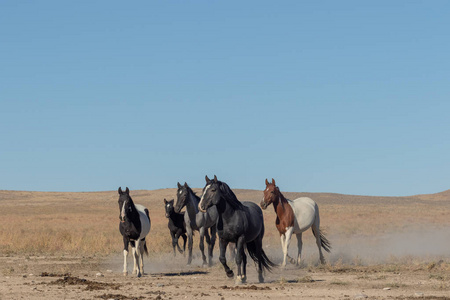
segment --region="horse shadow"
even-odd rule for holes
[[[151,275],[162,277],[166,277],[183,276],[202,275],[210,274],[206,271],[187,271],[185,272],[177,272],[159,273],[153,274]]]

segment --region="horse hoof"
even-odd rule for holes
[[[231,270],[227,271],[226,272],[226,273],[229,278],[233,278],[234,276],[234,272]]]
[[[128,272],[123,272],[123,276],[127,276],[128,274]]]
[[[259,273],[258,280],[259,278],[259,283],[264,283],[264,277],[260,274]]]
[[[237,276],[235,282],[236,285],[240,285],[241,284],[246,283],[246,276]]]

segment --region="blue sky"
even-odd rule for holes
[[[439,192],[450,188],[450,66],[449,1],[443,1],[207,1],[0,1],[0,189],[43,191],[89,191],[114,190],[121,186],[136,189],[175,188],[177,182],[187,182],[194,187],[204,187],[204,175],[216,176],[234,188],[264,189],[264,178],[274,178],[282,191],[329,192],[370,195],[408,195]]]

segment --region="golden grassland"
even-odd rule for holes
[[[0,191],[0,255],[53,255],[104,256],[120,252],[122,248],[122,239],[118,230],[119,218],[118,196],[116,191],[76,193],[45,192]],[[299,196],[309,196],[317,202],[320,209],[321,227],[325,229],[328,237],[332,242],[354,236],[372,237],[397,232],[407,231],[417,228],[450,228],[450,193],[447,191],[439,194],[404,197],[375,197],[317,193],[284,193],[287,198],[293,199]],[[162,189],[150,191],[144,190],[131,191],[131,195],[135,203],[139,203],[149,208],[152,226],[148,242],[150,255],[172,252],[172,248],[167,226],[167,220],[164,215],[163,198],[171,199],[176,197],[176,189]],[[264,213],[266,230],[264,244],[279,247],[279,235],[274,226],[275,212],[270,206]],[[262,191],[248,190],[235,190],[237,197],[242,201],[247,200],[259,203],[262,198]],[[312,235],[309,230],[304,236],[304,244],[313,243]],[[194,249],[198,246],[198,233],[194,239]],[[201,189],[193,189],[199,194]]]

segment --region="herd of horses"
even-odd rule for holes
[[[227,264],[226,251],[228,247],[233,254],[237,266],[236,284],[246,283],[246,276],[247,254],[253,259],[257,266],[259,282],[264,282],[263,274],[265,269],[269,271],[277,265],[270,260],[265,253],[262,246],[265,229],[262,210],[272,204],[276,213],[276,227],[279,231],[283,253],[282,267],[286,266],[288,259],[291,263],[299,265],[301,261],[302,241],[302,233],[311,227],[316,240],[321,264],[326,263],[321,248],[330,253],[331,246],[320,228],[319,210],[316,202],[307,197],[301,197],[294,200],[286,199],[276,185],[273,178],[271,183],[266,179],[263,199],[259,206],[253,202],[247,201],[240,202],[234,193],[226,183],[219,181],[215,175],[212,180],[205,176],[206,183],[200,198],[185,182],[183,186],[178,182],[177,201],[164,199],[165,211],[171,236],[174,256],[177,251],[184,254],[188,243],[188,265],[192,263],[193,233],[198,230],[200,237],[199,247],[202,253],[203,265],[212,266],[213,248],[218,234],[220,251],[219,260],[223,266],[228,277],[233,279],[234,273]],[[148,253],[145,239],[151,228],[151,223],[148,210],[142,205],[134,204],[128,188],[124,191],[119,187],[120,232],[123,236],[124,250],[124,265],[123,274],[127,275],[127,260],[129,244],[131,246],[134,263],[133,274],[140,278],[144,273],[143,254]],[[291,258],[288,254],[288,248],[293,234],[297,237],[298,250],[297,259]],[[180,237],[184,238],[183,249],[179,246],[178,241]],[[205,254],[205,238],[208,247],[207,258]]]

